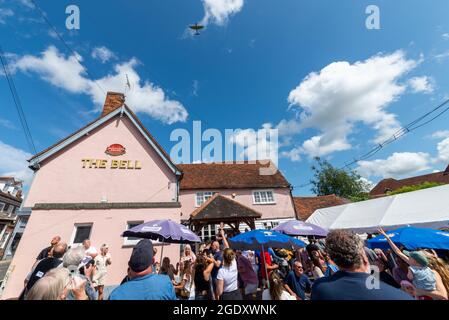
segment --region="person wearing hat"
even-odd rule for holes
[[[429,267],[429,263],[427,257],[422,253],[418,251],[412,251],[410,252],[405,250],[402,252],[394,243],[382,228],[379,228],[379,232],[385,237],[389,244],[392,250],[403,260],[409,265],[409,271],[407,276],[416,288],[430,293],[436,290],[436,278],[434,273]]]
[[[168,276],[164,275],[154,274],[152,269],[153,265],[153,246],[151,240],[145,239],[138,242],[138,243],[133,250],[128,265],[128,274],[129,280],[113,290],[109,297],[110,300],[177,300],[174,288]]]
[[[435,276],[433,272],[429,267],[429,263],[427,257],[419,251],[411,251],[413,252],[403,251],[404,254],[409,257],[409,270],[408,277],[412,282],[415,288],[430,292],[436,290],[436,281]]]

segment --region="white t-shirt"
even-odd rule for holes
[[[296,300],[296,298],[287,292],[288,291],[283,290],[281,295],[280,300]],[[270,293],[271,292],[267,289],[266,288],[263,292],[262,296],[262,300],[272,300]]]
[[[224,283],[223,292],[231,292],[237,290],[238,290],[238,272],[236,260],[234,259],[231,264],[232,265],[227,266],[223,265],[219,270],[217,276],[217,280],[223,280]]]

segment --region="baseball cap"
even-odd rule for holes
[[[147,239],[144,239],[139,241],[133,250],[128,264],[131,269],[135,272],[141,272],[145,270],[152,265],[153,259],[153,246],[151,241]]]
[[[425,255],[418,251],[408,251],[404,250],[403,253],[414,260],[419,264],[424,267],[427,267],[429,263],[427,258]]]

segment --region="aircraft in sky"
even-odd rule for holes
[[[193,24],[195,25],[190,25],[189,27],[190,29],[195,30],[194,36],[195,35],[200,35],[199,30],[203,29],[204,27],[203,25],[199,25],[198,23]]]

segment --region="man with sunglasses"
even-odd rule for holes
[[[290,294],[294,296],[299,300],[306,300],[306,293],[310,293],[311,291],[312,284],[308,277],[304,273],[304,269],[300,260],[296,260],[293,265],[293,270],[289,272],[289,273],[285,279],[285,288]]]

